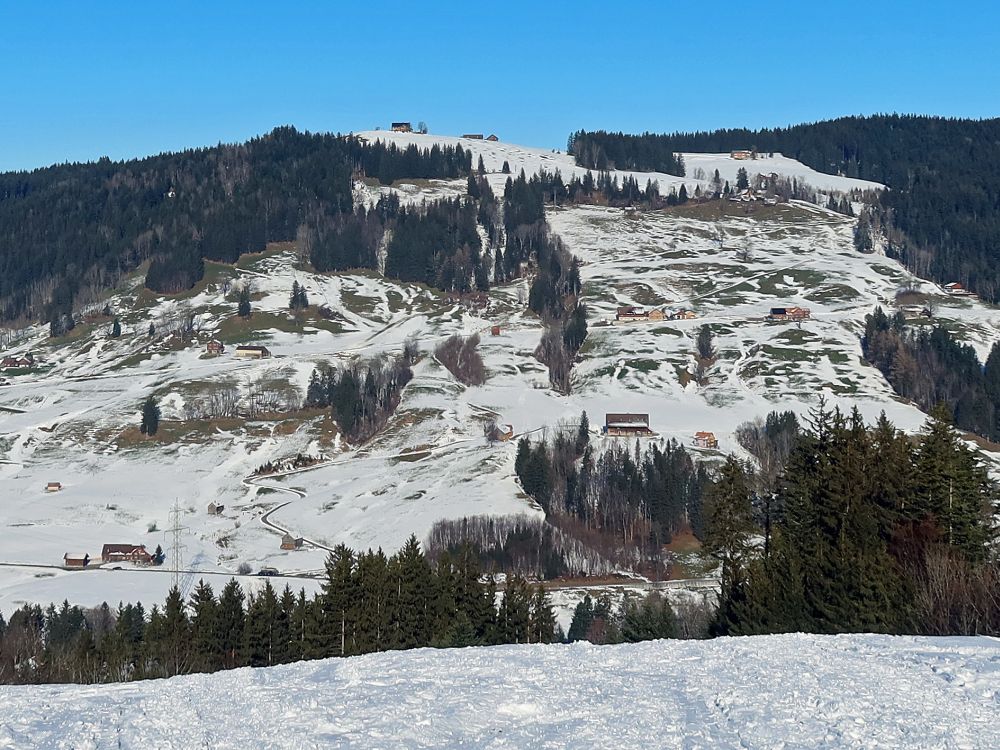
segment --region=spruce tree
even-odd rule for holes
[[[245,283],[240,288],[238,299],[238,306],[237,311],[239,316],[245,319],[249,318],[252,314],[249,285]]]
[[[221,667],[222,649],[218,639],[219,633],[217,618],[217,603],[211,586],[201,579],[193,592],[191,604],[192,615],[191,620],[191,642],[192,670],[200,672],[213,672]]]
[[[152,436],[157,433],[160,419],[161,413],[156,397],[151,393],[144,402],[142,408],[142,417],[140,427],[141,434]]]
[[[244,593],[242,588],[235,578],[231,578],[224,587],[218,601],[217,634],[216,638],[221,648],[222,667],[226,669],[244,666],[246,662],[243,647],[243,638],[245,626]]]

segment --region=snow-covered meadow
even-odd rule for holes
[[[794,634],[699,641],[654,641],[641,644],[597,647],[586,643],[396,652],[126,684],[0,687],[0,748],[94,749],[101,748],[393,748],[683,748],[687,750],[802,748],[931,748],[992,749],[1000,745],[1000,641],[988,638],[927,638],[875,636],[819,636]]]
[[[897,399],[878,372],[861,361],[859,339],[864,317],[877,304],[891,306],[900,287],[913,287],[937,300],[937,314],[984,354],[1000,329],[999,311],[972,299],[949,297],[883,256],[857,254],[852,246],[853,219],[805,204],[765,207],[752,213],[727,205],[634,214],[596,206],[549,210],[549,224],[579,257],[591,326],[569,397],[550,390],[544,368],[532,356],[541,334],[540,321],[523,307],[524,282],[493,289],[487,310],[469,310],[419,285],[388,281],[371,274],[315,275],[302,269],[294,247],[278,247],[229,267],[211,265],[205,282],[184,296],[158,297],[142,292],[136,276],[110,299],[123,322],[124,336],[110,340],[105,321],[54,347],[40,327],[24,333],[11,352],[33,351],[46,367],[0,386],[0,610],[8,613],[25,601],[71,600],[87,606],[124,599],[161,600],[172,578],[157,571],[58,571],[64,552],[99,553],[104,542],[141,543],[170,550],[169,511],[179,505],[188,584],[199,575],[230,575],[243,563],[295,575],[320,570],[328,548],[340,543],[393,551],[412,533],[423,540],[436,520],[476,514],[540,513],[513,481],[514,442],[487,446],[482,425],[490,417],[522,434],[554,427],[587,411],[595,428],[607,412],[648,412],[653,430],[687,444],[698,429],[716,432],[721,451],[701,453],[711,460],[738,448],[732,434],[740,423],[779,408],[806,413],[820,396],[874,418],[883,409],[902,429],[918,430],[924,415]],[[348,448],[321,415],[289,413],[245,421],[184,421],[185,409],[225,386],[245,394],[258,383],[277,388],[291,403],[300,399],[315,365],[397,353],[407,336],[417,336],[426,355],[451,333],[478,334],[490,379],[481,387],[466,388],[428,355],[420,361],[389,426],[360,450]],[[567,155],[502,143],[372,131],[363,136],[423,145],[460,142],[482,158],[497,192],[502,192],[504,160],[515,172],[559,169],[566,177],[578,170]],[[823,190],[872,187],[847,178],[822,175],[780,155],[751,164],[720,155],[687,155],[687,164],[730,178],[741,165],[798,177]],[[627,326],[604,325],[621,304],[691,308],[697,319]],[[259,465],[301,453],[325,454],[328,461],[293,475],[251,483],[244,481]],[[137,435],[139,405],[150,392],[162,398],[165,422],[164,437],[148,442]],[[718,356],[701,385],[693,381],[696,329],[705,322],[712,326]],[[311,301],[335,312],[334,319],[289,319],[287,296],[295,279],[306,287]],[[393,186],[411,200],[464,193],[464,180]],[[201,332],[197,343],[187,346],[147,333],[150,322],[160,332],[191,315]],[[763,321],[770,305],[807,305],[814,315],[800,327]],[[252,281],[254,316],[248,326],[236,320],[231,284]],[[235,359],[234,343],[264,343],[275,356],[258,362]],[[286,530],[309,541],[299,552],[279,550],[280,533]],[[207,357],[204,344],[212,335],[225,338],[229,349],[220,357]],[[637,180],[658,179],[663,189],[692,179],[636,173]],[[220,516],[206,514],[209,502],[226,505]],[[51,480],[63,483],[61,492],[44,492]],[[749,247],[753,259],[736,257]]]

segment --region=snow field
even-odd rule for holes
[[[792,635],[615,645],[519,646],[397,652],[127,684],[0,687],[0,748],[248,748],[683,748],[688,749],[757,748],[994,748],[1000,746],[1000,646],[995,639]]]

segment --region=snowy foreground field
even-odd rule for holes
[[[113,686],[0,687],[0,748],[652,748],[1000,748],[1000,641],[988,638],[923,638],[875,636],[814,636],[795,634],[709,641],[662,641],[620,646],[522,646],[394,653]]]

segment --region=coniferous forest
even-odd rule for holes
[[[708,132],[630,135],[580,131],[570,136],[568,148],[580,165],[600,169],[613,162],[619,167],[651,169],[667,155],[682,152],[724,153],[738,149],[751,149],[761,154],[779,152],[819,171],[879,182],[891,188],[881,193],[873,210],[889,241],[888,254],[901,260],[911,271],[942,283],[958,281],[990,302],[1000,301],[1000,269],[995,252],[1000,236],[1000,119],[975,120],[906,115],[877,115],[865,117],[855,116],[776,129],[725,129]],[[604,154],[605,166],[592,163],[595,154]]]
[[[1000,342],[995,343],[985,363],[981,363],[974,348],[958,341],[944,328],[937,326],[930,329],[912,330],[907,328],[903,314],[899,311],[889,318],[878,306],[873,313],[867,316],[862,348],[866,358],[883,373],[898,394],[915,402],[923,411],[928,412],[939,404],[944,404],[953,416],[955,426],[996,442],[1000,439]]]
[[[420,647],[449,647],[511,643],[547,643],[561,638],[546,591],[512,575],[498,591],[496,583],[481,577],[476,556],[464,548],[430,561],[413,538],[390,558],[380,551],[357,553],[341,545],[328,558],[321,592],[310,598],[287,587],[277,592],[267,580],[259,591],[248,595],[234,578],[217,593],[204,580],[198,583],[187,602],[174,587],[163,605],[123,604],[85,610],[65,602],[60,606],[24,605],[6,623],[0,617],[0,683],[76,682],[91,683],[138,680],[250,666],[268,666],[296,661]]]
[[[54,322],[54,334],[70,326],[74,304],[90,301],[148,260],[147,287],[159,292],[175,292],[192,287],[204,274],[204,260],[233,262],[243,253],[262,250],[268,242],[295,240],[299,234],[332,223],[348,240],[363,229],[363,219],[353,219],[352,176],[367,176],[386,184],[402,178],[454,178],[471,172],[471,155],[459,146],[424,149],[362,142],[359,138],[303,133],[288,126],[242,144],[218,146],[122,162],[104,159],[91,163],[58,165],[33,171],[0,174],[0,318],[8,320],[44,318]]]
[[[869,426],[856,411],[846,415],[820,405],[797,436],[774,492],[761,492],[750,468],[731,457],[722,468],[706,502],[706,544],[719,560],[722,571],[720,606],[713,625],[714,634],[751,634],[801,631],[823,633],[859,632],[941,634],[1000,634],[1000,574],[995,557],[998,489],[975,452],[965,445],[950,424],[946,410],[936,410],[917,439],[904,435],[883,417]]]

